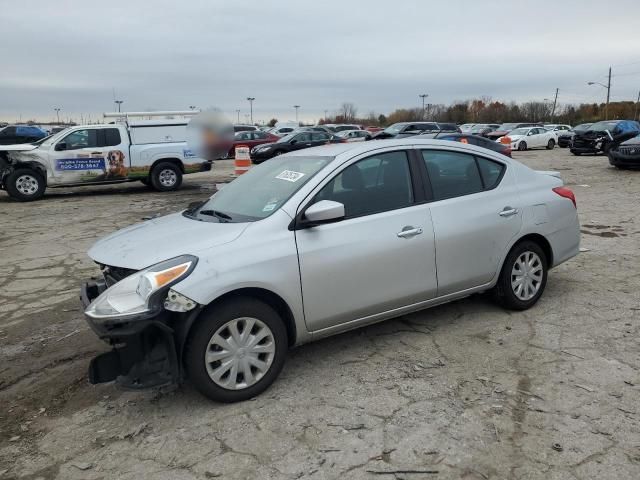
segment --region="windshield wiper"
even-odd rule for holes
[[[227,222],[232,220],[232,217],[226,213],[215,210],[202,210],[197,213],[204,215],[213,216],[214,216],[221,220],[223,220]]]

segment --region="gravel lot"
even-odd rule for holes
[[[173,390],[123,392],[110,385],[89,386],[86,376],[89,359],[106,348],[85,325],[77,297],[80,281],[99,272],[84,253],[97,238],[149,216],[168,213],[211,194],[215,183],[229,180],[230,162],[218,162],[212,172],[185,177],[184,189],[170,194],[151,193],[142,184],[50,190],[43,201],[21,205],[0,194],[0,478],[36,479],[374,479],[639,479],[640,471],[640,172],[614,170],[603,157],[573,157],[565,148],[513,154],[534,169],[559,170],[577,195],[583,234],[583,254],[551,271],[546,291],[538,305],[527,312],[505,312],[481,295],[293,349],[279,381],[259,398],[235,405],[209,403],[188,385]]]

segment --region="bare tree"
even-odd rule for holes
[[[345,122],[353,122],[357,115],[357,110],[356,106],[352,103],[348,102],[343,102],[339,110],[338,115],[343,118]]]

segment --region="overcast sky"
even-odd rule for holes
[[[640,0],[497,1],[430,0],[300,1],[162,0],[54,1],[26,0],[3,3],[0,49],[0,120],[55,119],[54,107],[60,107],[63,118],[95,117],[114,109],[114,95],[124,101],[124,110],[184,109],[191,105],[220,108],[235,120],[237,109],[241,109],[241,121],[250,109],[245,97],[254,96],[254,121],[267,121],[274,116],[284,121],[295,118],[293,104],[300,104],[300,119],[315,120],[334,110],[344,101],[354,102],[360,113],[386,113],[400,107],[420,106],[419,93],[429,94],[428,103],[442,103],[482,96],[503,100],[525,101],[552,98],[558,86],[560,103],[604,102],[605,88],[585,85],[588,80],[605,83],[608,66],[613,65],[612,100],[635,100],[640,88]]]

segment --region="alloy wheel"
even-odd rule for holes
[[[177,176],[175,172],[171,169],[162,169],[159,174],[159,180],[160,184],[164,187],[171,187],[176,184],[177,180]]]
[[[274,359],[276,346],[273,332],[265,323],[256,318],[242,317],[231,320],[220,327],[209,340],[204,359],[207,372],[212,381],[219,386],[228,390],[240,390],[245,389],[255,384],[269,371]]]
[[[511,277],[511,284],[513,291],[517,298],[523,301],[527,301],[533,298],[538,292],[541,286],[543,278],[543,267],[541,259],[536,253],[529,251],[524,251],[516,260],[512,268]]]

